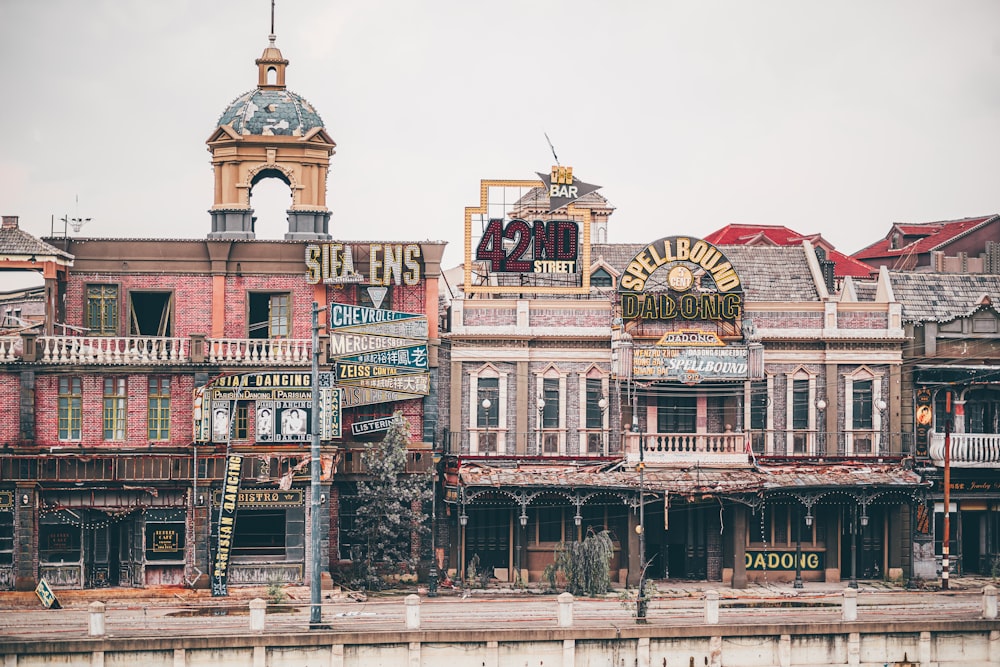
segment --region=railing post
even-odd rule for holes
[[[192,363],[204,363],[206,360],[206,334],[190,334],[190,345],[189,354]]]
[[[416,630],[420,629],[420,597],[414,593],[406,596],[404,603],[405,605],[405,618],[406,628],[410,630]]]
[[[857,590],[852,588],[848,588],[843,591],[842,614],[843,621],[856,621],[858,616],[857,609]]]
[[[566,592],[558,595],[558,627],[572,627],[573,623],[573,612],[574,596],[570,593]]]
[[[99,601],[94,601],[88,606],[89,612],[89,636],[104,636],[106,631],[105,604]]]
[[[705,595],[705,620],[706,624],[719,624],[719,592],[716,590],[708,590]]]
[[[983,590],[983,617],[989,619],[996,619],[998,615],[997,589],[991,585],[986,585]]]
[[[263,631],[265,627],[266,611],[266,603],[263,599],[255,598],[249,602],[250,613],[249,611],[250,630],[253,632],[259,632]]]

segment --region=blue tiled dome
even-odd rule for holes
[[[307,134],[311,129],[324,127],[322,120],[313,106],[300,96],[286,89],[265,89],[257,88],[242,95],[232,102],[222,114],[218,122],[219,127],[231,124],[234,131],[241,135],[267,136],[271,135],[300,136]]]

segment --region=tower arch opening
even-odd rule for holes
[[[288,213],[293,204],[292,185],[287,176],[278,169],[266,169],[256,174],[250,183],[249,204],[253,212],[253,229],[256,239],[281,239],[289,228]]]

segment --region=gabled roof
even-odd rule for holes
[[[946,322],[969,315],[982,308],[991,308],[1000,315],[1000,274],[954,274],[915,272],[901,272],[889,271],[889,277],[895,297],[902,305],[903,322]]]
[[[908,255],[917,255],[944,248],[950,243],[982,226],[1000,220],[1000,215],[991,215],[948,221],[942,221],[916,224],[904,223],[895,223],[884,238],[856,252],[852,256],[859,260],[893,259]],[[902,236],[901,242],[896,243],[897,247],[893,247],[893,242],[897,235]]]
[[[22,230],[15,224],[9,225],[5,224],[0,229],[0,256],[35,256],[39,262],[44,258],[55,258],[63,260],[72,261],[74,256],[41,240]]]
[[[733,245],[718,247],[732,264],[740,277],[745,296],[748,300],[777,302],[784,301],[799,302],[820,300],[802,245],[784,246],[754,246]],[[592,249],[592,261],[602,258],[621,274],[626,266],[648,244],[593,244]],[[776,266],[782,267],[781,271],[773,271]]]
[[[730,224],[705,236],[704,240],[716,245],[773,246],[800,246],[803,240],[808,240],[814,247],[821,248],[825,251],[829,260],[834,262],[834,275],[839,279],[847,276],[860,277],[869,277],[872,272],[871,267],[837,250],[819,234],[802,234],[784,226],[771,225]]]

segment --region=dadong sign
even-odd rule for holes
[[[619,284],[621,313],[624,320],[670,321],[707,321],[738,322],[742,319],[743,305],[742,285],[739,277],[732,265],[720,250],[707,241],[685,236],[665,237],[648,245],[627,264]]]

